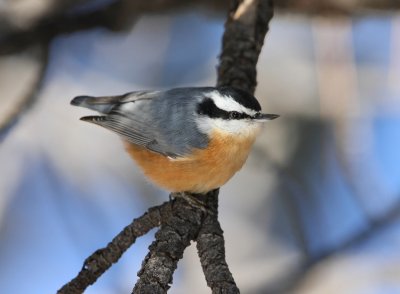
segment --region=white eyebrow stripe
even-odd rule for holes
[[[211,99],[213,99],[214,102],[217,107],[221,109],[229,112],[232,111],[236,111],[241,113],[245,113],[251,116],[253,116],[258,112],[251,109],[245,107],[237,102],[230,96],[226,96],[222,95],[217,91],[212,91],[209,95]]]

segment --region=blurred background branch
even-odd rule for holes
[[[323,14],[328,15],[344,15],[350,16],[363,14],[380,13],[393,13],[393,10],[397,10],[400,9],[400,4],[398,1],[384,0],[383,1],[377,0],[353,0],[349,1],[341,0],[324,0],[320,1],[316,0],[282,0],[276,5],[285,12],[290,12],[312,14],[319,15]]]
[[[90,6],[91,1],[80,0],[70,1],[42,1],[47,2],[48,7],[39,11],[33,10],[23,11],[23,4],[19,10],[12,2],[4,4],[0,12],[2,26],[0,44],[0,54],[18,51],[33,43],[44,41],[57,35],[100,26],[115,30],[127,29],[142,14],[167,12],[171,10],[188,9],[201,9],[213,13],[223,13],[228,4],[228,0],[210,1],[202,1],[196,0],[192,1],[172,0],[155,1],[151,0],[142,2],[138,1],[117,0],[105,5]],[[323,14],[330,15],[344,15],[351,16],[355,14],[367,14],[381,12],[392,12],[400,8],[400,3],[396,1],[363,0],[343,1],[326,0],[322,1],[313,0],[299,1],[286,0],[277,2],[277,7],[283,12],[292,12],[319,15]],[[27,7],[32,0],[21,0],[20,3],[26,2]]]
[[[16,124],[23,114],[31,108],[35,104],[45,76],[47,67],[49,50],[49,45],[48,42],[41,43],[24,53],[34,60],[38,67],[35,70],[35,74],[32,80],[28,83],[24,85],[21,85],[22,93],[12,100],[12,104],[6,105],[2,105],[5,109],[0,117],[0,143]],[[2,92],[3,98],[7,93]]]

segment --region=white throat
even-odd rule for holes
[[[199,117],[197,121],[198,122],[198,126],[201,132],[211,135],[214,131],[223,132],[231,135],[242,136],[250,137],[255,136],[261,131],[262,124],[263,123],[244,119],[240,120],[226,120],[219,118]]]

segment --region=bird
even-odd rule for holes
[[[96,111],[101,115],[83,116],[81,120],[95,124],[117,133],[122,138],[126,150],[149,179],[158,186],[171,192],[183,192],[203,194],[220,187],[226,183],[235,173],[241,169],[247,158],[252,146],[264,123],[280,116],[276,114],[261,113],[261,106],[255,97],[246,91],[234,87],[222,86],[220,87],[196,87],[176,88],[165,90],[134,91],[122,95],[97,97],[87,96],[77,96],[71,100],[71,105],[83,107]]]

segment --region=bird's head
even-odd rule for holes
[[[197,106],[197,123],[200,130],[206,133],[210,133],[213,131],[220,131],[229,133],[235,135],[250,135],[258,132],[261,126],[264,122],[278,118],[280,115],[272,114],[262,113],[260,104],[254,96],[242,90],[230,87],[219,87],[204,93]]]

